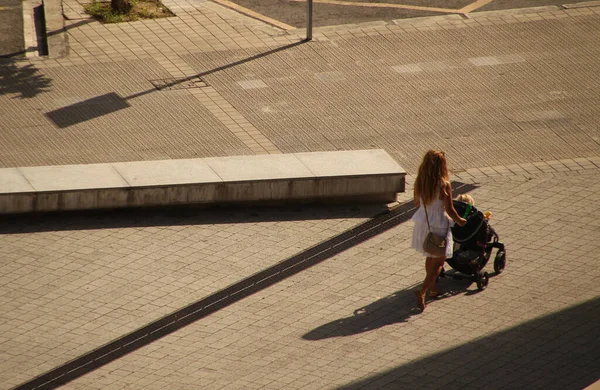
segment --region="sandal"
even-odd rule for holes
[[[434,299],[439,297],[441,295],[440,292],[436,291],[430,291],[429,293],[429,297]]]
[[[414,293],[416,297],[417,301],[417,304],[421,311],[424,311],[425,309],[425,303],[424,294],[422,294],[419,290],[415,290]]]

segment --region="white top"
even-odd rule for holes
[[[446,258],[452,257],[453,253],[453,241],[450,229],[454,225],[454,221],[445,212],[443,200],[439,199],[439,191],[431,203],[426,206],[429,223],[431,230],[434,234],[442,236],[446,235],[447,244],[446,247]],[[423,243],[429,231],[426,215],[424,208],[424,202],[420,199],[421,206],[414,214],[411,219],[415,223],[411,243],[411,247],[428,257],[431,257],[431,255],[423,251]]]

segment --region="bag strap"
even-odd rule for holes
[[[427,212],[426,206],[424,202],[423,201],[423,206],[425,211],[427,224],[429,232],[431,232],[430,224],[429,224]]]
[[[429,224],[427,212],[426,206],[424,202],[423,201],[423,206],[425,211],[426,217],[426,219],[428,227],[429,232],[431,232],[430,224]],[[447,222],[447,226],[446,235],[446,237],[449,229],[449,222],[446,217]]]

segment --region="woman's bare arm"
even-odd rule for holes
[[[452,196],[452,188],[450,183],[445,183],[443,187],[442,195],[444,206],[446,212],[454,221],[456,223],[460,226],[464,226],[467,220],[459,216],[453,205]]]

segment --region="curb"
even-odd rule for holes
[[[68,50],[67,39],[65,31],[64,20],[62,6],[62,0],[43,0],[46,31],[46,35],[48,50],[48,56],[51,58],[57,58],[66,57],[68,54]]]

